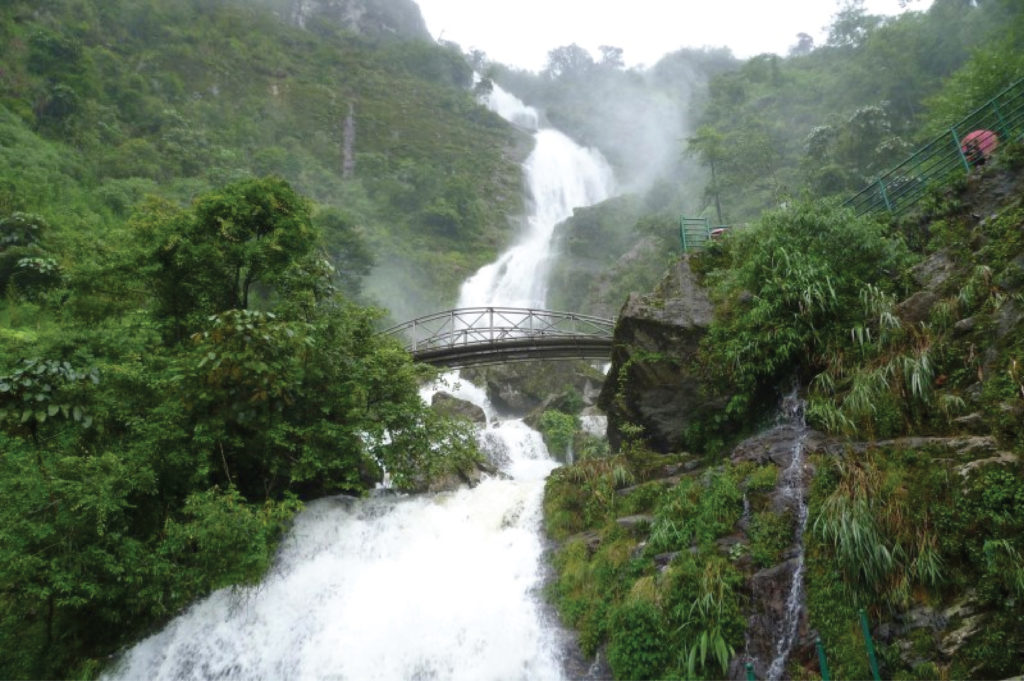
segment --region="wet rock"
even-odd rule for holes
[[[575,413],[588,404],[587,395],[592,400],[604,382],[604,374],[586,361],[546,361],[542,362],[525,362],[502,365],[464,369],[463,377],[485,387],[488,397],[499,412],[520,416],[527,416],[528,422],[535,422],[543,411],[549,408],[558,409],[567,413]]]
[[[785,471],[792,461],[796,438],[802,432],[802,427],[794,424],[782,424],[753,436],[739,443],[733,450],[730,459],[734,464],[750,461],[760,465],[773,464]],[[842,451],[840,443],[817,431],[807,431],[803,436],[803,447],[805,452],[819,452],[838,453]]]
[[[954,331],[961,335],[969,332],[975,328],[977,321],[975,317],[972,316],[958,321],[954,324]]]
[[[914,324],[927,321],[934,306],[940,299],[939,295],[933,291],[923,290],[915,293],[897,305],[896,311],[898,315],[905,323]]]
[[[984,614],[977,614],[962,619],[959,626],[953,630],[942,636],[938,647],[940,652],[948,658],[953,658],[966,642],[981,629],[985,619]]]
[[[676,551],[676,552],[661,553],[654,556],[654,564],[662,571],[666,570],[671,563],[681,552]]]
[[[965,477],[978,468],[987,465],[994,464],[1007,465],[1019,462],[1019,457],[1015,454],[1011,452],[1003,451],[996,456],[972,461],[961,466],[956,470],[960,475]]]
[[[945,251],[938,251],[914,267],[911,273],[916,282],[924,289],[935,290],[941,288],[958,269],[957,265]]]
[[[748,629],[749,643],[747,652],[763,666],[762,674],[776,655],[775,647],[779,632],[779,623],[784,622],[787,603],[793,575],[798,565],[797,559],[790,559],[776,565],[756,572],[749,580],[751,614],[748,618]],[[802,611],[798,627],[797,641],[806,637],[806,613]]]
[[[456,419],[466,420],[478,424],[486,424],[486,416],[484,410],[477,405],[442,391],[434,394],[431,401],[431,406],[440,413]]]
[[[959,430],[975,434],[983,434],[989,429],[981,412],[973,412],[973,413],[954,419],[953,422]]]
[[[593,555],[599,548],[602,542],[602,537],[601,533],[595,530],[590,530],[579,533],[567,538],[566,543],[577,541],[583,542],[587,548],[588,554]]]
[[[843,440],[829,440],[823,443],[822,450],[835,455],[842,455],[847,452],[862,453],[871,449],[930,449],[949,452],[961,457],[976,457],[987,456],[997,453],[998,443],[994,437],[977,435],[960,435],[949,437],[913,437],[897,438],[872,442],[851,442]]]
[[[618,526],[635,535],[646,531],[650,526],[653,521],[653,516],[646,514],[638,514],[617,518],[615,521]]]
[[[653,293],[646,295],[632,294],[622,309],[616,326],[612,365],[598,401],[598,406],[605,411],[609,418],[608,436],[612,449],[618,449],[622,439],[620,428],[625,422],[643,426],[643,436],[650,448],[660,452],[679,451],[686,428],[708,411],[722,408],[724,396],[707,397],[694,362],[699,344],[706,333],[712,318],[713,309],[706,290],[701,287],[690,268],[688,256],[684,256],[672,268]],[[625,393],[618,392],[623,385],[627,386]]]
[[[456,490],[464,486],[472,488],[476,486],[486,477],[502,476],[508,477],[488,462],[478,462],[477,464],[467,469],[454,472],[438,477],[421,486],[419,491],[425,491],[429,493],[436,493]]]

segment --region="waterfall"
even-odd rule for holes
[[[572,208],[591,205],[607,198],[612,191],[613,179],[611,168],[598,151],[580,147],[559,131],[548,128],[534,132],[535,146],[524,165],[524,171],[530,202],[525,233],[519,242],[490,264],[486,265],[463,283],[457,307],[498,306],[541,308],[545,306],[553,234],[557,224],[572,215]],[[534,110],[496,86],[488,98],[488,105],[507,120],[536,122],[538,116]]]
[[[482,390],[452,374],[445,378],[456,395],[484,408],[488,423],[479,433],[480,446],[503,473],[472,488],[434,495],[401,496],[382,492],[369,499],[329,498],[310,503],[297,518],[266,578],[257,586],[222,589],[193,606],[164,629],[130,650],[105,678],[142,679],[212,679],[459,680],[563,679],[566,644],[560,628],[543,605],[541,506],[545,478],[556,466],[539,435],[517,419],[499,420]],[[598,153],[580,148],[556,130],[537,129],[535,149],[524,166],[530,197],[525,234],[514,247],[465,282],[459,305],[543,306],[553,229],[577,207],[600,201],[612,192],[612,173]],[[537,113],[497,88],[487,103],[512,122],[536,127]],[[436,387],[428,387],[421,393],[427,400]]]
[[[767,681],[780,681],[785,664],[796,640],[803,606],[803,582],[805,550],[803,538],[808,518],[808,508],[804,486],[804,446],[808,431],[804,418],[804,404],[796,399],[795,390],[784,402],[784,415],[797,429],[794,439],[791,461],[780,476],[778,488],[782,498],[795,508],[796,524],[793,540],[797,547],[789,591],[787,597],[783,619],[776,642],[775,655],[766,674]]]

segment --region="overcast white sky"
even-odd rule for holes
[[[537,72],[544,68],[549,50],[574,43],[589,50],[597,60],[601,44],[623,48],[626,66],[653,65],[660,57],[683,47],[728,46],[740,59],[770,51],[784,56],[797,41],[796,33],[804,32],[813,36],[817,45],[824,42],[827,27],[839,6],[836,0],[416,0],[432,35],[458,43],[465,50],[480,49],[492,60]],[[866,0],[865,7],[871,14],[899,14],[899,0]],[[924,11],[931,4],[931,0],[912,0],[908,9]]]

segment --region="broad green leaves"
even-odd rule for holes
[[[21,368],[0,378],[0,426],[16,433],[26,428],[34,434],[38,426],[55,417],[70,419],[86,428],[92,425],[92,417],[88,412],[82,386],[90,383],[94,385],[99,383],[99,373],[95,368],[88,370],[78,370],[66,361],[32,359],[23,361]]]

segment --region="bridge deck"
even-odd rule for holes
[[[405,347],[417,361],[453,368],[476,365],[543,359],[579,358],[584,359],[606,359],[610,354],[614,324],[612,320],[580,314],[523,308],[481,307],[450,310],[425,316],[388,329],[383,333],[405,339]]]

